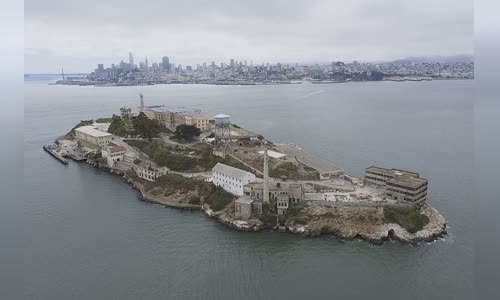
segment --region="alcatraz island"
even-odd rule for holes
[[[367,167],[363,178],[352,175],[340,167],[312,155],[297,145],[273,142],[234,123],[228,115],[222,114],[209,118],[199,110],[186,107],[169,107],[162,105],[144,106],[144,98],[141,94],[137,113],[124,106],[113,117],[81,121],[65,135],[56,139],[53,145],[44,146],[45,150],[66,165],[68,158],[77,161],[84,161],[93,166],[123,177],[131,186],[139,191],[143,200],[171,207],[202,211],[208,216],[236,230],[247,231],[273,230],[308,236],[331,234],[347,239],[360,238],[376,243],[391,239],[407,242],[431,241],[446,233],[446,219],[428,203],[428,180],[414,172],[378,166]]]

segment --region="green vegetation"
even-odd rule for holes
[[[259,220],[265,224],[274,226],[276,224],[277,220],[277,215],[272,212],[271,212],[269,203],[262,203],[262,213],[258,218]]]
[[[137,177],[137,175],[134,169],[133,168],[129,168],[126,172],[127,177],[129,178],[136,179]]]
[[[127,126],[125,122],[121,117],[114,115],[111,119],[111,123],[108,129],[108,132],[118,136],[124,137],[127,135],[132,133],[130,129]]]
[[[413,233],[423,229],[424,226],[429,222],[429,218],[421,213],[417,208],[413,207],[397,207],[386,206],[384,209],[384,223],[395,223],[405,228],[408,232]]]
[[[233,127],[238,129],[242,128],[236,124],[232,124]]]
[[[294,177],[298,170],[298,166],[297,166],[291,162],[287,162],[282,164],[281,164],[271,169],[269,173],[269,176],[276,178],[278,178],[282,176],[286,176],[290,178]]]
[[[307,166],[303,165],[303,170],[300,169],[300,167],[292,162],[285,162],[275,167],[270,170],[270,176],[275,178],[279,178],[285,175],[288,179],[299,180],[319,180],[319,173],[314,169]]]
[[[157,120],[149,119],[142,111],[133,121],[133,125],[135,130],[135,134],[147,139],[151,141],[153,137],[157,136],[161,132],[168,132],[167,128]]]
[[[199,136],[201,132],[200,133],[200,129],[192,125],[188,125],[182,124],[177,126],[174,134],[174,138],[177,140],[186,141],[191,141],[193,140],[195,136]]]
[[[94,121],[97,123],[108,123],[112,122],[112,118],[99,118]]]
[[[159,142],[152,142],[137,140],[123,140],[128,144],[137,148],[144,153],[149,156],[149,158],[161,166],[165,166],[172,170],[177,171],[191,171],[198,166],[198,159],[186,155],[175,153],[171,151],[167,148],[162,146]]]
[[[217,186],[217,188],[214,184],[214,187],[212,191],[205,200],[205,203],[207,203],[211,209],[215,211],[219,211],[225,208],[230,202],[234,200],[235,196],[226,191],[221,187]]]
[[[196,195],[195,195],[191,196],[191,197],[189,201],[189,204],[198,205],[202,204],[201,203],[201,197]]]
[[[227,192],[220,187],[217,187],[213,184],[202,179],[185,177],[177,174],[167,174],[160,177],[154,182],[144,180],[140,180],[146,191],[153,191],[159,193],[162,191],[164,196],[168,196],[176,193],[183,194],[191,192],[195,192],[198,194],[189,196],[188,204],[200,205],[203,198],[205,203],[207,203],[212,210],[219,211],[225,208],[230,202],[234,200],[235,196]]]
[[[304,210],[307,206],[307,204],[303,202],[300,202],[296,203],[290,203],[289,207],[287,211],[287,217],[288,221],[303,225],[307,223],[309,220],[304,214]]]

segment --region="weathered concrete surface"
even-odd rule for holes
[[[204,204],[201,209],[206,215],[231,228],[241,231],[259,231],[267,228],[262,222],[256,219],[244,220],[238,220],[234,218],[234,203],[230,203],[223,211],[216,212],[209,208],[208,204]]]
[[[318,205],[313,205],[305,209],[309,219],[307,223],[303,225],[299,224],[290,224],[286,227],[288,231],[305,236],[317,236],[321,234],[332,234],[344,238],[354,238],[358,237],[372,241],[382,241],[390,238],[407,242],[431,241],[446,233],[446,222],[443,216],[438,213],[434,208],[428,206],[423,208],[423,213],[429,217],[429,223],[421,230],[415,233],[410,233],[399,225],[392,223],[384,223],[383,207],[366,207],[362,206],[354,207],[349,206],[335,207],[330,207]]]

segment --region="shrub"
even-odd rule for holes
[[[220,187],[215,187],[208,197],[207,197],[205,201],[213,211],[219,211],[225,208],[235,197],[231,194]]]
[[[191,197],[189,201],[189,204],[198,205],[201,203],[201,197],[196,195],[195,195],[191,196]]]
[[[423,229],[424,226],[429,222],[429,218],[425,215],[421,214],[419,210],[414,207],[399,207],[386,206],[384,209],[384,223],[395,223],[406,229],[408,232],[413,233]]]
[[[161,166],[165,166],[172,170],[177,171],[188,171],[194,169],[198,164],[198,159],[185,155],[172,152],[167,148],[163,146],[157,142],[151,142],[139,140],[123,140],[128,144],[137,148],[149,156],[149,158]]]
[[[288,176],[286,177],[291,178],[297,173],[298,169],[298,166],[297,166],[291,162],[288,162],[281,164],[270,170],[270,176],[276,178],[283,176]]]
[[[263,203],[262,206],[262,213],[258,218],[259,220],[265,224],[270,225],[275,225],[277,220],[276,218],[276,214],[275,214],[270,211],[270,207],[269,203]]]

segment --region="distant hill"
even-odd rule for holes
[[[443,56],[432,56],[414,57],[410,57],[402,59],[396,60],[395,59],[394,63],[404,64],[413,63],[435,63],[439,62],[441,63],[464,62],[472,62],[474,61],[474,57],[473,55],[469,55],[463,54],[465,55]]]

